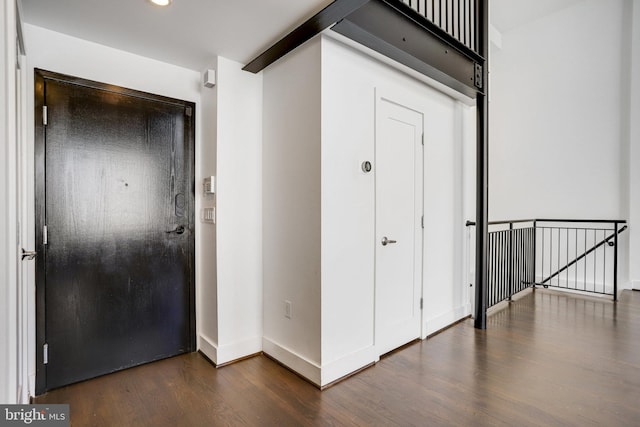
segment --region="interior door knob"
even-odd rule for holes
[[[185,227],[181,225],[179,225],[173,230],[168,231],[165,233],[169,233],[182,234],[185,232]]]
[[[21,259],[23,260],[27,259],[28,260],[33,260],[37,256],[37,252],[35,251],[26,251],[23,247],[22,250]]]
[[[381,242],[383,246],[385,246],[389,244],[394,244],[398,242],[396,240],[392,240],[388,239],[385,235],[385,237],[383,237]]]

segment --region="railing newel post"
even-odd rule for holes
[[[618,222],[614,222],[614,257],[613,276],[614,274],[613,283],[614,288],[613,291],[613,302],[617,301],[618,296],[617,294],[618,268]]]
[[[533,273],[532,288],[535,292],[536,286],[536,280],[537,258],[537,220],[534,220],[533,223]]]
[[[483,86],[485,93],[478,93],[476,100],[476,115],[477,119],[476,126],[476,289],[474,326],[478,329],[486,329],[487,318],[488,276],[487,262],[488,214],[489,176],[488,171],[489,113],[488,97],[489,93],[488,74],[487,66],[489,57],[489,0],[477,0],[481,6],[478,15],[476,32],[481,36],[476,42],[478,47],[477,52],[487,60],[482,68]]]
[[[513,269],[514,265],[513,248],[513,222],[509,222],[509,227],[508,260],[509,258],[508,265],[508,298],[510,302],[512,300],[513,290]]]

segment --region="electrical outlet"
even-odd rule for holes
[[[291,319],[292,317],[292,304],[290,301],[286,300],[285,301],[285,312],[284,314],[286,318]]]

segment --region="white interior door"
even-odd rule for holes
[[[376,233],[375,324],[375,346],[379,356],[420,337],[421,311],[420,307],[422,274],[422,204],[423,158],[422,154],[423,114],[401,104],[378,96],[376,106],[376,142],[375,153],[376,205]]]

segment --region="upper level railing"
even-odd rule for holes
[[[618,235],[627,228],[624,221],[611,220],[568,220],[540,219],[536,221],[537,237],[537,248],[536,285],[607,295],[612,295],[615,300],[617,293]]]
[[[479,22],[477,0],[400,0],[468,48],[477,53],[478,49],[477,22]]]
[[[487,309],[505,300],[510,300],[513,295],[529,287],[541,286],[546,288],[551,287],[565,290],[607,295],[617,298],[618,284],[618,236],[627,228],[625,220],[614,220],[528,219],[524,220],[489,222],[487,249]],[[467,222],[467,226],[476,225],[472,222]]]

